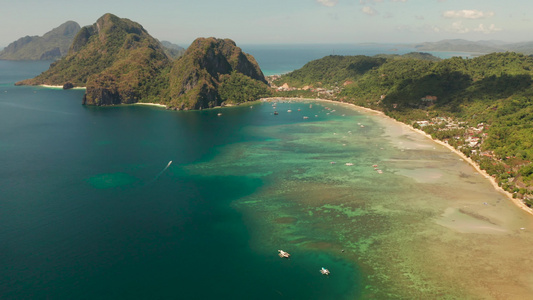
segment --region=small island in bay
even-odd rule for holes
[[[439,51],[462,52],[478,53],[511,52],[519,52],[528,55],[533,54],[533,42],[506,43],[506,42],[494,40],[484,41],[470,41],[462,39],[448,39],[435,42],[428,42],[411,45],[419,51]]]

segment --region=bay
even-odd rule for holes
[[[316,101],[270,101],[229,108],[180,113],[147,106],[91,107],[81,106],[82,91],[12,86],[18,80],[31,77],[46,69],[49,62],[0,62],[0,254],[0,297],[8,299],[42,298],[63,299],[169,299],[443,299],[528,299],[533,265],[521,250],[533,247],[532,218],[499,193],[469,165],[447,149],[387,118],[342,104]],[[262,67],[275,73],[288,68],[259,60]],[[278,248],[293,254],[290,260],[277,257]],[[331,270],[330,277],[319,274],[321,266]],[[295,51],[285,61],[297,60],[302,55]],[[273,62],[276,54],[263,54]]]
[[[3,126],[0,130],[0,184],[2,192],[0,213],[1,265],[0,277],[2,298],[48,298],[59,299],[130,298],[230,299],[311,298],[335,295],[341,298],[353,293],[354,264],[314,250],[293,255],[298,259],[282,260],[277,255],[278,245],[270,245],[268,251],[256,251],[248,246],[253,233],[244,225],[242,213],[232,206],[232,202],[254,192],[264,184],[260,178],[245,176],[218,176],[190,174],[185,165],[213,160],[225,145],[252,141],[257,138],[241,131],[246,124],[257,123],[267,126],[273,122],[270,118],[260,119],[246,107],[224,111],[225,118],[219,118],[216,111],[174,112],[143,106],[105,107],[83,107],[80,102],[84,91],[12,86],[12,82],[39,73],[47,64],[35,63],[33,73],[27,62],[1,62],[3,74],[9,74],[0,97],[0,112]],[[336,269],[337,277],[325,278],[318,272],[322,264]]]

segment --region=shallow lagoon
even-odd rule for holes
[[[242,129],[257,138],[251,143],[239,143],[223,147],[220,155],[207,163],[194,164],[186,168],[193,173],[232,176],[256,176],[267,183],[256,192],[234,202],[233,207],[243,212],[252,233],[252,248],[260,252],[266,242],[296,251],[321,251],[356,262],[362,270],[361,287],[363,298],[462,298],[525,299],[530,295],[533,266],[522,249],[530,249],[533,244],[531,232],[533,218],[517,207],[457,155],[405,126],[376,114],[355,110],[345,105],[325,102],[295,102],[276,103],[277,116],[272,115],[272,102],[256,107],[266,117],[300,121],[268,126],[248,126]]]

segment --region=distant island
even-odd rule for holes
[[[533,42],[511,43],[506,43],[502,41],[471,41],[460,39],[449,39],[436,42],[428,42],[410,45],[420,51],[440,51],[463,52],[483,53],[504,52],[508,52],[506,51],[521,53],[527,55],[533,55]]]
[[[198,38],[177,60],[173,58],[158,40],[149,35],[139,23],[110,14],[105,14],[92,25],[81,28],[72,43],[66,56],[53,63],[48,70],[34,78],[21,81],[16,85],[57,85],[65,88],[86,87],[83,104],[100,106],[144,102],[162,104],[169,108],[182,110],[207,108],[253,100],[270,94],[266,80],[255,59],[250,55],[245,53],[230,39]]]
[[[519,199],[530,208],[533,204],[533,57],[511,52],[486,54],[469,60],[457,57],[443,60],[424,53],[411,53],[404,55],[348,56],[328,56],[308,63],[300,69],[281,76],[274,76],[269,78],[279,97],[316,97],[350,103],[380,111],[393,118],[417,128],[459,150],[492,176],[499,186],[514,198]]]
[[[176,59],[183,55],[184,54],[186,49],[178,45],[172,43],[168,41],[161,41],[161,45],[163,46],[164,50],[168,57],[172,59]]]
[[[67,55],[70,47],[74,39],[81,28],[75,21],[68,21],[58,27],[53,29],[42,36],[28,36],[22,37],[11,43],[6,48],[0,48],[0,60],[57,60]],[[172,59],[178,58],[185,53],[185,48],[167,41],[160,41],[166,55]]]
[[[5,60],[55,60],[63,56],[67,53],[70,46],[74,38],[80,29],[80,25],[73,21],[68,21],[58,27],[53,29],[42,36],[25,36],[10,44],[1,51],[0,52],[0,59]]]

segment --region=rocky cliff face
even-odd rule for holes
[[[75,22],[69,21],[65,23],[41,36],[29,36],[23,37],[12,43],[0,52],[0,59],[11,60],[55,60],[67,54],[70,45],[75,36],[80,29],[80,26]]]
[[[170,75],[170,98],[169,106],[176,109],[197,109],[210,108],[222,104],[222,99],[219,94],[218,89],[222,75],[230,74],[233,72],[241,73],[255,80],[262,82],[266,84],[266,80],[257,63],[253,57],[245,53],[231,40],[227,39],[205,38],[199,38],[194,41],[181,58],[174,62]]]

